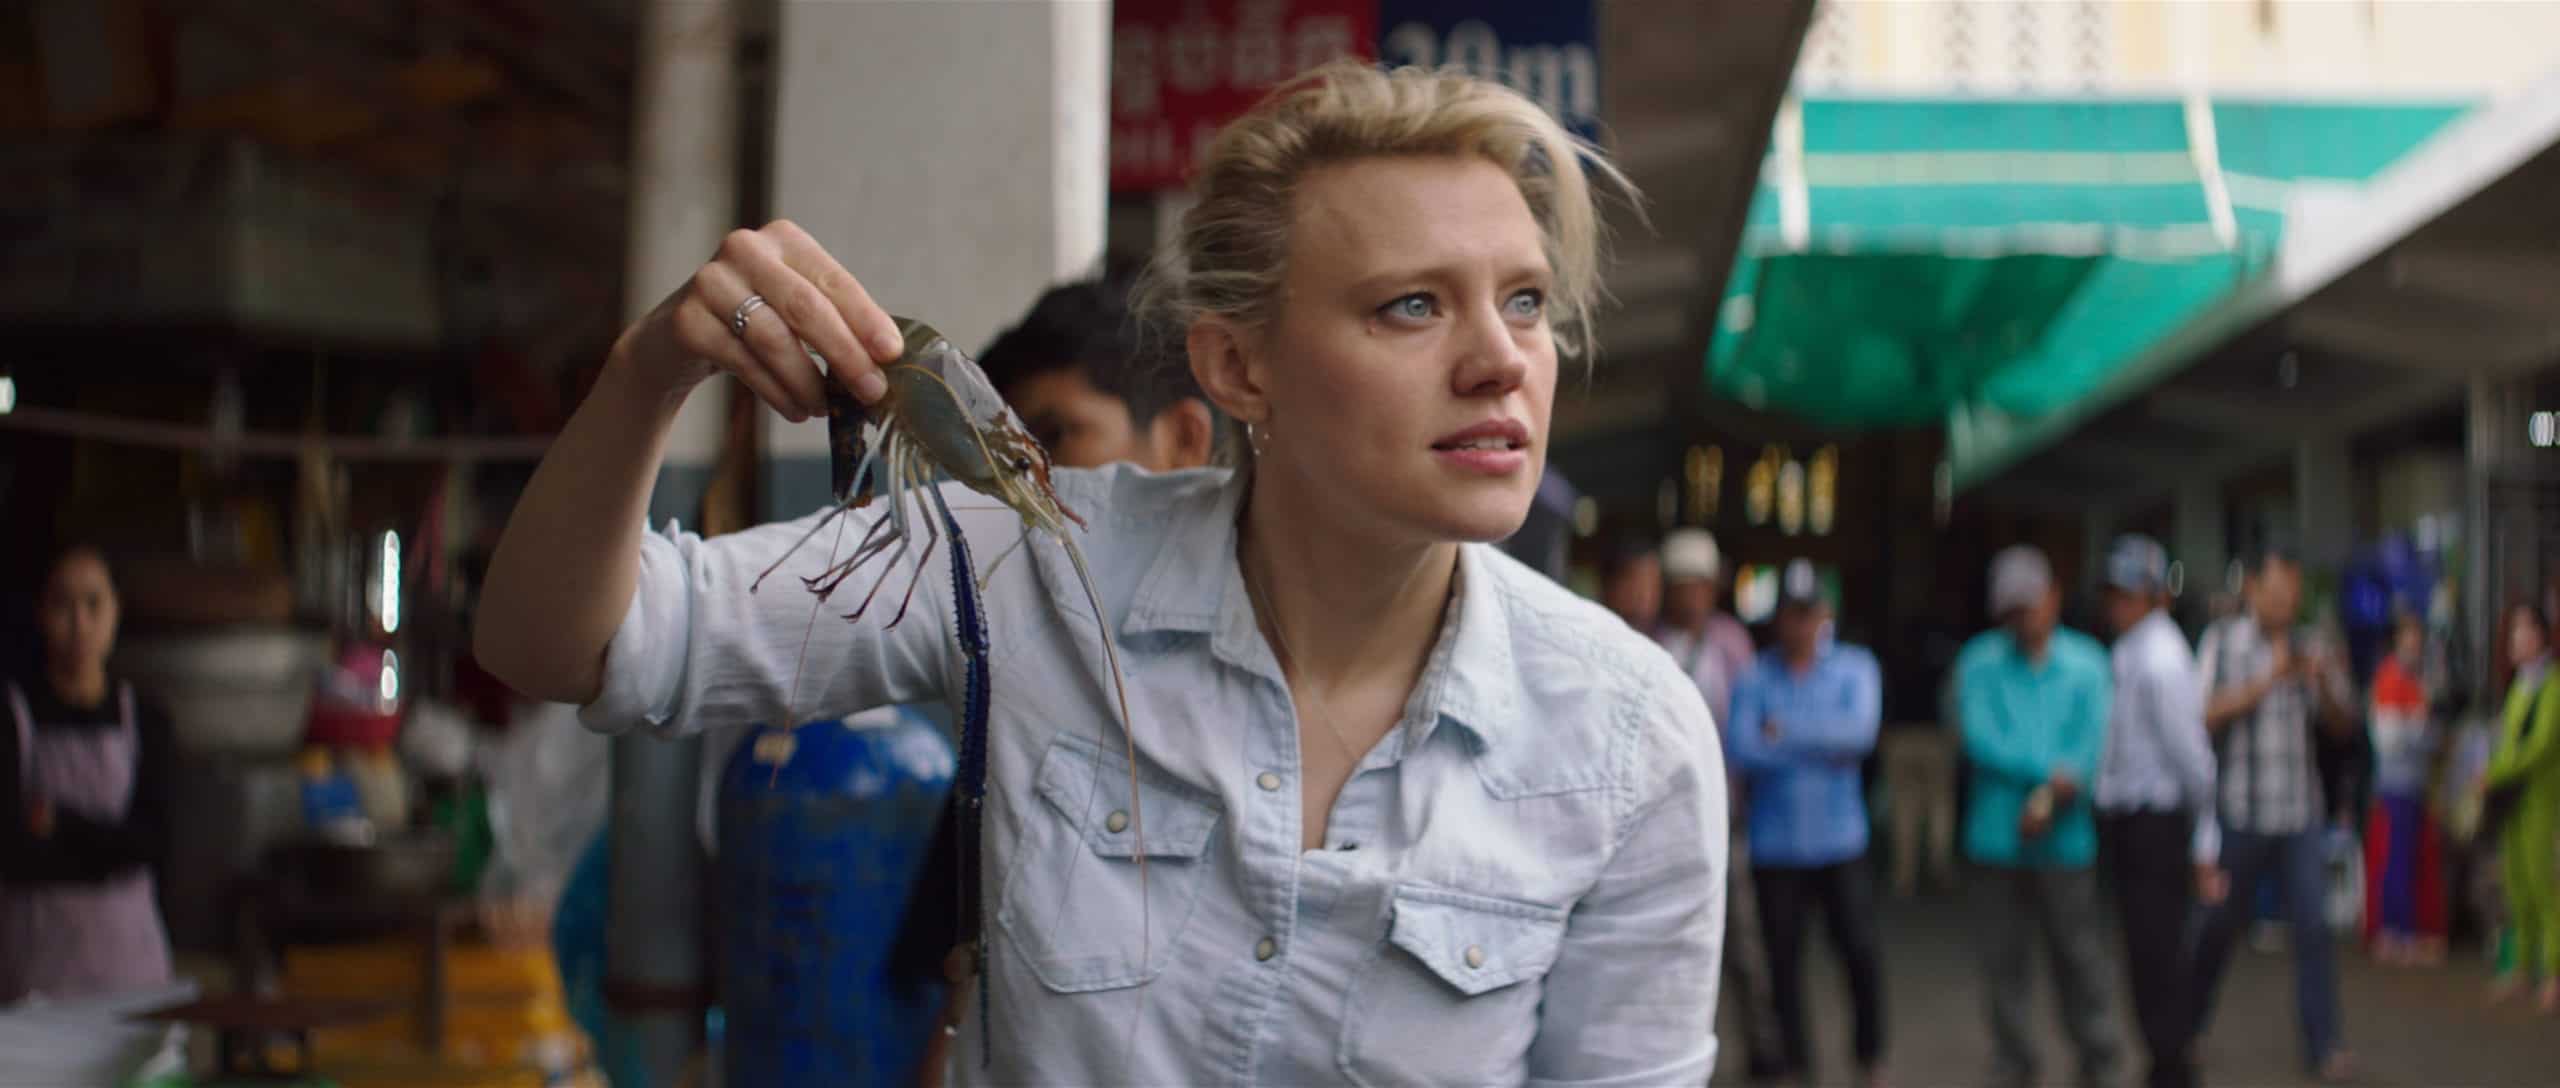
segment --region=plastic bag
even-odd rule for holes
[[[484,740],[474,754],[487,792],[487,808],[494,849],[478,891],[484,915],[497,919],[519,919],[535,933],[547,928],[551,911],[585,848],[603,831],[609,810],[610,738],[581,727],[575,706],[540,702],[521,707],[506,733]]]

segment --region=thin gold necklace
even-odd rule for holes
[[[1295,659],[1287,644],[1277,612],[1267,604],[1267,595],[1261,589],[1251,566],[1240,557],[1246,589],[1258,616],[1267,620],[1267,627],[1283,673],[1284,688]],[[1318,721],[1336,741],[1343,751],[1350,770],[1356,772],[1363,757],[1333,723],[1329,710],[1311,682],[1307,694],[1317,713]]]

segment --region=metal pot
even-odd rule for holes
[[[116,667],[165,704],[181,746],[194,751],[273,755],[292,751],[301,744],[317,675],[325,662],[330,642],[325,633],[287,626],[242,625],[127,641],[116,653]]]

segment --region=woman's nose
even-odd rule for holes
[[[1478,307],[1466,320],[1465,350],[1455,375],[1456,391],[1462,395],[1499,395],[1518,387],[1525,378],[1529,363],[1528,355],[1519,342],[1516,329],[1502,318],[1497,306]]]

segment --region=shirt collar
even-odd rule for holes
[[[1186,496],[1160,523],[1185,529],[1163,534],[1122,627],[1123,637],[1169,632],[1208,635],[1214,658],[1278,682],[1283,673],[1257,626],[1236,557],[1238,515],[1247,483],[1247,473],[1235,472],[1215,491]],[[1488,546],[1461,544],[1452,607],[1444,613],[1433,651],[1406,709],[1407,749],[1425,739],[1436,721],[1444,717],[1468,731],[1487,750],[1516,732],[1519,709],[1526,702],[1513,652],[1505,593]]]
[[[1826,640],[1817,649],[1810,664],[1801,675],[1793,669],[1783,646],[1774,645],[1762,651],[1761,656],[1764,671],[1782,683],[1817,682],[1822,679],[1838,656],[1840,650],[1837,643]]]
[[[2164,633],[2176,636],[2183,642],[2183,634],[2166,608],[2156,608],[2138,622],[2132,634],[2156,639]]]

